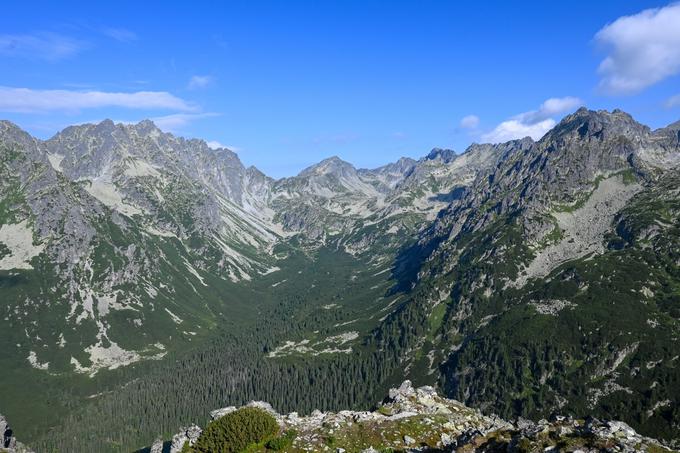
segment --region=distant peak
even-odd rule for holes
[[[343,160],[337,156],[331,156],[307,168],[300,173],[299,176],[306,176],[332,174],[341,175],[350,172],[356,172],[355,166]]]
[[[542,141],[574,135],[578,135],[579,138],[592,137],[597,137],[601,139],[616,135],[631,135],[649,133],[649,128],[635,121],[631,115],[619,109],[615,109],[611,112],[606,110],[590,110],[584,107],[580,107],[575,113],[566,116],[549,132],[544,137]]]
[[[110,129],[115,127],[115,123],[110,119],[105,119],[101,121],[95,126],[101,129]]]
[[[425,159],[428,160],[435,160],[439,159],[447,163],[455,160],[457,156],[456,152],[450,149],[438,148],[433,148],[430,152]]]
[[[19,126],[12,122],[8,120],[0,120],[0,130],[3,131],[17,131],[24,132]]]
[[[155,123],[152,120],[148,119],[144,119],[137,123],[136,127],[156,127]]]
[[[342,164],[351,165],[346,161],[345,161],[336,155],[335,155],[333,156],[332,156],[322,160],[319,164],[319,165],[324,164],[331,164],[344,165]]]
[[[156,132],[156,131],[160,132],[160,130],[152,120],[148,119],[145,119],[134,125],[134,129],[139,133],[147,133]]]
[[[5,140],[19,141],[23,142],[32,140],[33,139],[30,134],[29,134],[14,123],[10,121],[4,120],[0,120],[0,139]]]
[[[560,123],[567,122],[571,119],[576,117],[581,118],[603,119],[606,118],[613,120],[629,120],[634,121],[631,115],[624,111],[617,108],[610,111],[602,109],[600,110],[591,110],[585,107],[580,107],[577,111],[570,115],[565,116]]]

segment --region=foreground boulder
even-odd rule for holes
[[[274,416],[280,427],[279,438],[292,439],[287,443],[278,443],[277,451],[332,451],[337,453],[402,451],[483,452],[638,452],[669,452],[673,451],[655,440],[641,436],[625,423],[616,421],[603,421],[592,418],[580,419],[558,416],[536,422],[521,419],[511,422],[492,416],[487,416],[456,401],[439,396],[433,387],[414,388],[408,380],[398,388],[390,389],[388,397],[373,411],[341,411],[336,413],[316,411],[307,416],[300,416],[295,412],[285,415],[278,414],[267,403],[253,402],[246,407],[256,407],[266,410]],[[200,435],[200,428],[194,426],[190,437],[186,428],[174,436],[172,451],[183,451],[184,444],[194,445]],[[235,410],[235,406],[213,411],[210,416],[214,421]],[[254,446],[247,451],[268,451],[269,442],[261,446]]]
[[[0,452],[13,453],[35,453],[24,445],[17,441],[13,431],[5,417],[0,414]]]

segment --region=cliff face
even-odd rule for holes
[[[295,412],[284,415],[277,413],[268,403],[252,402],[246,407],[257,407],[270,413],[280,425],[279,437],[288,439],[287,443],[264,442],[253,446],[248,451],[269,451],[275,444],[278,451],[301,452],[334,451],[338,453],[351,452],[396,452],[400,451],[463,452],[537,452],[551,451],[588,452],[613,451],[628,452],[645,451],[654,452],[673,451],[654,440],[640,435],[628,425],[619,421],[602,421],[594,418],[578,419],[556,415],[536,423],[521,418],[512,422],[493,416],[487,416],[456,401],[439,396],[433,387],[426,386],[415,389],[408,380],[399,387],[391,389],[388,397],[380,403],[375,411],[314,412],[308,416],[300,416]],[[201,435],[201,428],[193,424],[190,428],[183,428],[172,440],[171,453],[203,451],[194,447]],[[215,421],[239,409],[234,406],[211,411],[211,420]],[[151,451],[162,451],[162,441],[156,441]]]

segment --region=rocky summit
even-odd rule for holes
[[[284,415],[276,413],[268,403],[252,402],[245,407],[257,407],[269,412],[277,421],[279,428],[278,434],[288,441],[275,451],[304,452],[368,453],[373,452],[578,452],[669,452],[673,451],[654,440],[640,435],[624,422],[599,420],[594,418],[578,419],[557,415],[534,422],[521,418],[511,422],[492,416],[487,416],[456,401],[439,396],[434,388],[425,386],[414,389],[410,381],[404,381],[400,387],[391,389],[388,396],[377,407],[376,411],[356,411],[322,412],[317,410],[307,416],[301,416],[294,412]],[[170,453],[201,451],[192,448],[200,444],[201,430],[196,424],[174,436],[170,445]],[[238,410],[235,406],[212,411],[210,415],[212,422]],[[251,445],[247,451],[272,451],[271,443],[263,442],[259,445]],[[150,450],[162,451],[162,441],[158,440]]]

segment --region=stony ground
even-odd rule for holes
[[[342,411],[335,413],[315,411],[310,416],[300,416],[296,413],[282,415],[275,412],[268,403],[256,402],[248,404],[265,409],[274,415],[280,425],[282,436],[287,434],[294,440],[288,445],[278,450],[289,452],[413,452],[417,451],[444,452],[634,452],[672,452],[654,440],[641,436],[622,421],[602,421],[592,418],[581,420],[557,416],[536,423],[522,419],[512,422],[487,416],[456,401],[440,397],[432,387],[413,388],[409,381],[405,381],[399,388],[390,390],[389,395],[373,412]],[[200,435],[200,428],[195,425],[182,431],[173,438],[171,453],[181,452],[186,442],[192,444]],[[211,412],[212,419],[217,419],[238,408],[230,407]],[[268,452],[267,446],[254,446],[249,452]],[[163,451],[160,441],[151,451]]]

